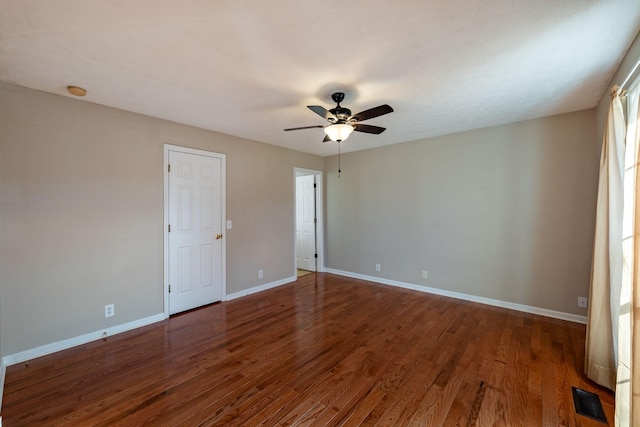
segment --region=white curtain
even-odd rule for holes
[[[623,178],[625,123],[622,101],[616,92],[618,88],[614,86],[610,104],[602,147],[597,205],[595,237],[590,292],[586,344],[586,355],[585,370],[588,377],[605,387],[615,390],[616,384],[618,319],[619,315],[620,286],[622,274],[622,225],[623,203]]]
[[[616,407],[615,422],[616,426],[640,425],[640,256],[640,176],[637,169],[639,161],[640,147],[639,116],[640,86],[636,85],[631,87],[627,96],[625,167],[624,176],[624,202],[622,240],[623,256],[623,272],[620,290],[617,356]]]
[[[590,304],[587,334],[585,370],[589,378],[616,392],[615,426],[640,426],[640,174],[637,169],[640,162],[640,85],[636,81],[624,99],[617,94],[617,87],[612,90],[612,97],[603,141],[597,206],[596,229],[590,296]]]

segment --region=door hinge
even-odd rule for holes
[[[316,188],[317,188],[317,185],[314,181],[313,187]]]
[[[318,259],[316,258],[318,258],[318,254],[316,254],[318,253],[314,254],[314,258]]]
[[[169,223],[168,228],[168,232],[171,232],[171,227]]]
[[[169,283],[168,287],[168,291],[170,294],[171,290],[171,286]]]
[[[318,220],[317,218],[314,218],[314,223],[317,224]]]
[[[168,166],[168,172],[170,172],[171,167],[169,163]]]

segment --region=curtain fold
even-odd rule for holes
[[[623,178],[625,126],[624,112],[622,102],[617,93],[618,87],[613,87],[602,147],[597,203],[596,223],[590,292],[586,342],[585,371],[588,377],[597,383],[613,390],[616,390],[616,376],[618,360],[617,345],[620,292],[622,273]]]

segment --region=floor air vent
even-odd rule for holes
[[[572,386],[572,388],[574,403],[576,413],[604,423],[608,424],[606,417],[604,413],[600,399],[598,395]]]

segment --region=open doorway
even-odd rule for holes
[[[295,190],[295,251],[295,261],[296,276],[300,277],[313,272],[324,271],[323,248],[322,182],[322,172],[298,168],[294,168]]]

